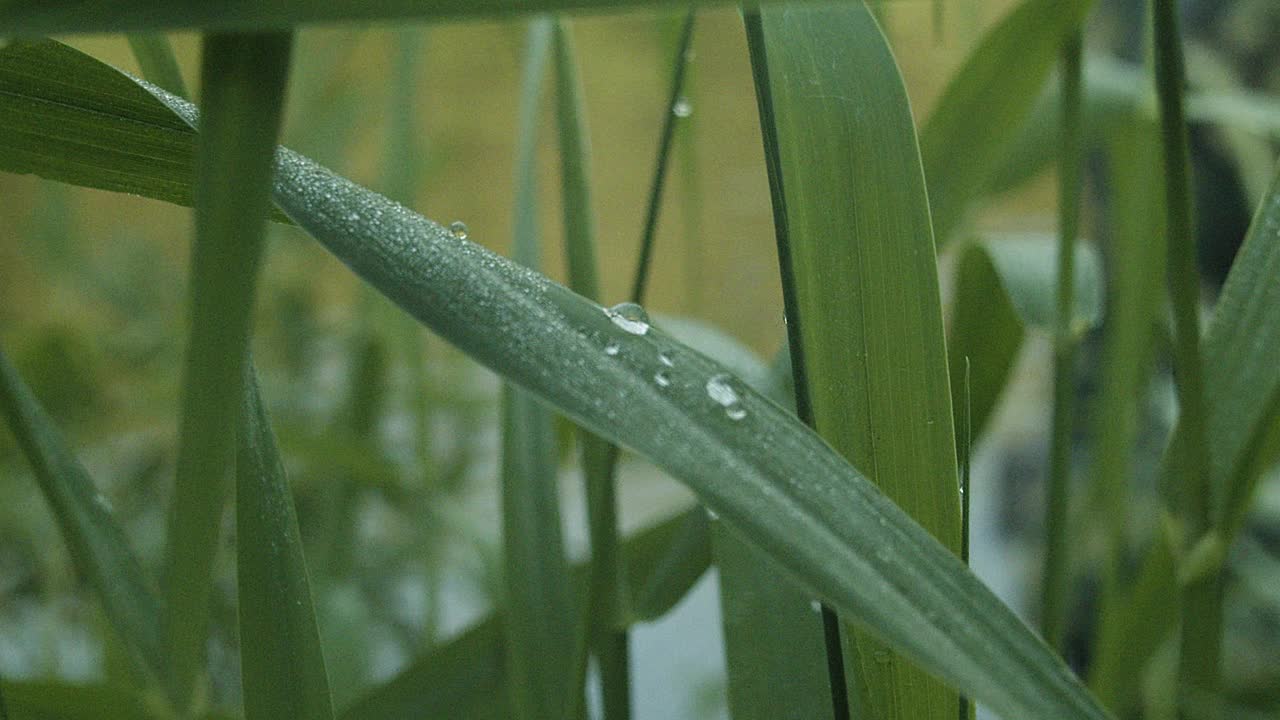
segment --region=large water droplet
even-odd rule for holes
[[[619,304],[605,310],[606,315],[610,317],[613,323],[627,333],[635,335],[645,335],[650,328],[649,319],[645,310],[637,304],[628,302]]]
[[[459,240],[466,240],[470,234],[467,225],[461,221],[454,221],[449,225],[448,230],[452,237]]]
[[[693,109],[689,100],[685,97],[681,97],[676,100],[672,107],[672,113],[679,118],[686,118],[691,116]]]
[[[667,367],[674,367],[674,362],[670,354],[666,352],[659,353],[658,358],[661,364]]]
[[[658,371],[654,376],[655,383],[660,387],[665,388],[670,386],[671,382],[670,375],[665,371]]]
[[[733,405],[725,409],[725,414],[730,420],[739,421],[745,418],[747,414],[747,411],[739,405]]]
[[[610,341],[605,345],[604,350],[605,354],[612,357],[618,355],[620,351],[620,346],[618,342],[614,341]]]
[[[733,378],[729,374],[721,373],[710,377],[704,386],[709,397],[718,404],[725,408],[740,403],[740,397],[733,386]]]
[[[810,607],[812,611],[816,613],[821,614],[822,610],[822,605],[820,601],[816,600],[812,600],[810,603]]]

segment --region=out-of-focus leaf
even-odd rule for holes
[[[62,435],[4,354],[0,351],[0,411],[32,466],[42,493],[52,509],[75,568],[94,588],[102,602],[105,614],[117,634],[133,652],[139,667],[160,680],[165,666],[159,623],[160,604],[153,588],[104,497],[73,453]]]
[[[754,392],[714,362],[662,333],[607,312],[541,275],[506,260],[395,203],[343,179],[299,155],[280,149],[274,198],[285,211],[360,276],[455,346],[608,440],[629,446],[696,491],[704,503],[785,566],[805,589],[933,673],[1011,718],[1108,717],[1062,662],[955,557],[791,414]],[[52,78],[77,73],[88,80],[118,72],[64,46],[48,43],[41,53]],[[196,107],[146,83],[127,100],[140,103],[147,92],[194,126],[199,122]],[[673,363],[672,382],[665,388],[652,380],[664,353]],[[604,348],[615,340],[623,351],[611,357]]]
[[[239,634],[241,638],[241,671],[245,713],[247,720],[268,720],[287,717],[302,720],[330,720],[334,715],[295,510],[283,466],[252,370],[246,369],[236,456],[237,487],[236,497]]]
[[[937,106],[920,131],[920,145],[927,181],[934,229],[939,246],[944,245],[959,228],[971,202],[982,194],[1002,157],[1004,147],[1022,127],[1058,57],[1064,40],[1081,25],[1093,4],[1092,0],[1024,0],[987,34],[949,84]]]
[[[203,40],[201,100],[210,110],[198,140],[194,198],[195,239],[191,254],[189,328],[184,367],[175,481],[166,540],[166,597],[164,623],[170,696],[182,711],[191,699],[197,676],[204,667],[214,558],[234,462],[235,429],[266,217],[269,210],[273,152],[280,126],[292,44],[291,33],[248,35],[209,35]]]
[[[504,559],[503,582],[511,697],[515,717],[524,720],[553,720],[570,717],[577,702],[574,695],[581,692],[575,681],[577,650],[577,616],[563,543],[559,504],[558,456],[551,410],[526,390],[509,383],[502,390],[502,516]],[[552,21],[541,17],[530,24],[525,52],[517,140],[514,260],[532,271],[539,267],[536,180],[536,150],[540,102],[551,48]]]
[[[962,412],[967,405],[959,395],[964,387],[965,358],[970,362],[968,405],[973,437],[980,437],[998,402],[1027,331],[1053,332],[1056,312],[1054,287],[1057,270],[1056,239],[1047,235],[1026,235],[985,239],[962,247],[956,267],[955,294],[949,326],[948,353],[955,412]],[[1076,247],[1076,267],[1071,326],[1077,334],[1093,328],[1101,321],[1103,298],[1101,261],[1093,245],[1079,242]],[[956,427],[963,426],[957,413]]]
[[[512,716],[507,689],[509,678],[501,614],[491,614],[434,652],[419,659],[386,684],[376,688],[341,713],[342,720],[470,720],[508,718]],[[669,610],[707,568],[710,554],[705,514],[699,507],[674,516],[627,539],[622,546],[630,587],[639,588],[631,621],[654,619]],[[588,568],[585,564],[574,567],[575,584],[580,598],[585,598]]]

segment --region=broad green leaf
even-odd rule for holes
[[[1055,286],[1058,260],[1056,242],[1052,235],[1030,235],[991,238],[961,247],[955,271],[955,292],[949,325],[948,352],[957,428],[961,426],[959,413],[967,408],[961,397],[966,357],[969,361],[969,393],[967,401],[973,438],[980,437],[999,401],[1014,361],[1029,330],[1052,334],[1056,319]],[[1101,260],[1095,248],[1086,242],[1077,244],[1071,326],[1078,336],[1101,322],[1103,293]]]
[[[119,637],[132,651],[139,668],[160,680],[165,666],[159,623],[160,604],[151,584],[103,496],[69,447],[65,439],[4,354],[0,351],[0,411],[32,466],[41,491],[52,510],[78,573],[89,582],[98,595],[108,620]]]
[[[504,556],[504,603],[511,679],[509,688],[515,717],[524,720],[556,720],[570,717],[580,690],[575,683],[577,620],[564,550],[559,505],[558,458],[552,412],[527,390],[509,383],[502,391],[502,517]],[[531,270],[537,270],[540,256],[536,209],[536,157],[539,108],[551,48],[552,20],[540,17],[530,24],[524,60],[517,142],[514,256],[516,262]]]
[[[625,720],[631,716],[629,646],[625,629],[617,630],[621,616],[622,574],[618,554],[618,507],[615,478],[618,449],[584,428],[576,428],[585,486],[593,574],[586,606],[587,647],[598,663],[604,720]],[[600,301],[596,256],[596,226],[590,191],[590,153],[581,83],[571,33],[566,20],[558,19],[554,28],[554,45],[556,85],[556,111],[561,167],[561,195],[569,288],[592,301]],[[585,680],[587,655],[584,651],[579,667]]]
[[[760,12],[763,52],[753,49],[754,73],[768,79],[761,100],[766,155],[770,157],[776,221],[791,340],[802,416],[835,448],[867,473],[868,478],[952,552],[960,553],[961,509],[943,322],[929,207],[909,101],[894,58],[870,11],[861,2],[832,5],[763,7]],[[954,718],[960,701],[954,691],[890,651],[879,639],[847,627],[841,635],[850,712],[880,718]]]
[[[27,173],[80,186],[133,194],[191,207],[196,137],[194,131],[169,111],[133,94],[133,82],[121,74],[102,75],[93,83],[81,76],[63,76],[55,83],[40,81],[57,68],[48,64],[48,41],[17,41],[5,48],[0,56],[0,93],[4,94],[5,111],[0,114],[0,166],[10,172]],[[273,210],[273,220],[288,221],[281,213]]]
[[[334,714],[294,505],[281,458],[259,392],[252,368],[246,365],[236,456],[236,508],[239,633],[244,710],[247,720],[286,718],[330,720]]]
[[[961,226],[970,203],[982,194],[1003,155],[1003,148],[1014,137],[1039,98],[1041,89],[1058,56],[1064,40],[1080,27],[1093,4],[1092,0],[1024,0],[987,34],[947,86],[942,97],[920,132],[920,142],[937,244],[944,245]]]
[[[506,685],[509,681],[502,618],[492,613],[437,650],[417,660],[389,682],[373,690],[340,714],[343,720],[477,720],[481,718],[509,718],[511,714]],[[641,531],[621,544],[630,586],[644,589],[633,605],[637,610],[630,622],[656,618],[671,608],[706,570],[710,557],[706,513],[697,507]],[[585,599],[589,567],[582,563],[573,569],[579,597]]]
[[[786,567],[807,590],[890,643],[909,657],[1006,716],[1022,718],[1103,718],[1107,715],[1062,662],[960,562],[794,416],[738,382],[719,365],[654,329],[636,335],[623,327],[638,330],[541,275],[506,260],[395,203],[339,177],[293,152],[278,150],[275,201],[345,264],[449,342],[608,440],[631,447],[695,490],[705,503]],[[54,78],[76,73],[90,81],[119,72],[64,46],[47,42],[39,54]],[[147,92],[193,125],[199,121],[195,106],[141,82],[122,102],[143,103]],[[672,382],[663,388],[651,380],[664,352],[674,363]],[[610,357],[604,348],[617,340],[621,353]]]
[[[257,273],[270,203],[271,161],[280,123],[293,36],[284,33],[264,35],[211,35],[204,38],[201,99],[209,111],[197,144],[197,163],[194,188],[195,232],[190,278],[189,338],[183,372],[183,390],[174,491],[167,535],[165,631],[173,701],[181,706],[190,700],[194,682],[204,664],[213,565],[233,461],[236,423]]]

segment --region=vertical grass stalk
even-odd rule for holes
[[[586,493],[591,555],[587,606],[583,609],[587,619],[587,646],[597,660],[600,673],[604,720],[625,720],[631,716],[629,643],[622,616],[623,571],[619,544],[619,525],[615,477],[618,449],[585,429],[577,428]],[[581,84],[568,22],[559,19],[553,30],[557,97],[557,123],[560,148],[563,218],[569,286],[576,292],[599,303],[600,295],[595,248],[595,224],[590,191],[590,152]],[[580,666],[585,669],[585,652]]]
[[[1193,225],[1186,121],[1184,111],[1185,71],[1176,1],[1172,0],[1151,0],[1155,73],[1164,163],[1168,255],[1167,279],[1174,324],[1173,354],[1180,422],[1185,433],[1180,462],[1186,482],[1178,497],[1188,548],[1212,529],[1213,511],[1206,404],[1200,343],[1199,301],[1200,285]],[[1215,568],[1184,586],[1179,674],[1182,697],[1215,693],[1218,681],[1222,620],[1221,574]]]
[[[171,694],[180,706],[189,704],[202,665],[208,624],[213,565],[230,478],[235,428],[259,262],[261,258],[277,138],[280,126],[292,44],[291,33],[211,34],[204,37],[202,67],[202,121],[198,138],[195,186],[195,241],[192,255],[190,335],[186,356],[175,486],[168,527],[165,630],[171,670]]]
[[[686,14],[679,36],[669,95],[660,136],[656,166],[650,191],[633,285],[630,296],[632,302],[642,303],[648,283],[650,262],[657,229],[671,148],[676,127],[687,113],[681,109],[687,68],[696,16],[696,11],[692,9]]]
[[[1053,401],[1047,499],[1045,552],[1041,593],[1041,632],[1047,643],[1062,653],[1065,623],[1065,603],[1069,595],[1067,544],[1068,489],[1070,480],[1075,388],[1075,330],[1072,326],[1076,242],[1078,234],[1081,190],[1082,138],[1082,35],[1077,32],[1068,38],[1062,51],[1061,74],[1062,124],[1059,170],[1059,232],[1056,310],[1053,344]]]

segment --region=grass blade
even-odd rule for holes
[[[556,720],[569,717],[581,691],[575,682],[577,619],[564,550],[559,507],[558,461],[552,412],[524,389],[508,383],[502,391],[502,427],[503,533],[505,553],[504,599],[511,671],[510,688],[515,717],[531,720]],[[536,210],[536,146],[540,101],[551,48],[552,22],[543,17],[530,24],[524,60],[516,169],[514,261],[534,271],[539,264]]]
[[[238,564],[239,629],[245,717],[249,720],[284,718],[332,720],[332,704],[295,510],[283,466],[252,369],[246,366],[236,458],[237,476],[236,503]]]
[[[629,652],[628,636],[622,623],[622,574],[618,552],[618,514],[615,479],[617,448],[585,429],[577,428],[587,500],[587,510],[592,558],[590,592],[585,610],[588,626],[587,646],[597,660],[602,686],[603,716],[606,720],[626,720],[631,714]],[[562,182],[562,200],[569,287],[590,300],[600,301],[595,248],[595,224],[590,191],[590,158],[581,85],[571,36],[565,20],[557,20],[554,31],[557,106]],[[585,673],[585,652],[580,666]]]
[[[1024,0],[987,34],[948,85],[938,105],[920,131],[920,146],[928,187],[934,229],[939,247],[945,244],[960,227],[970,203],[981,195],[1002,157],[1002,148],[1014,137],[1039,98],[1040,92],[1065,40],[1079,28],[1093,4],[1091,0]]]
[[[165,625],[174,702],[187,703],[203,661],[208,619],[212,568],[231,470],[234,435],[257,271],[265,231],[273,153],[280,124],[291,43],[289,34],[237,36],[212,35],[205,38],[202,71],[202,101],[208,110],[199,140],[194,194],[196,231],[191,274],[190,340],[187,348],[175,488],[167,540],[167,597]]]
[[[781,195],[785,229],[778,237],[790,332],[800,342],[793,352],[798,387],[803,386],[814,428],[839,451],[869,473],[869,478],[954,554],[960,552],[959,484],[941,306],[928,205],[909,102],[889,46],[869,10],[862,4],[761,9],[769,100],[762,119],[776,127],[766,138],[766,154],[776,155],[777,171],[771,175],[775,196]],[[954,692],[852,626],[842,633],[849,708],[879,718],[954,718],[960,701]]]
[[[1053,406],[1050,419],[1051,437],[1045,522],[1045,555],[1041,587],[1041,626],[1043,635],[1053,647],[1062,652],[1065,624],[1064,603],[1070,592],[1065,577],[1068,566],[1067,514],[1069,502],[1068,491],[1071,469],[1072,433],[1074,422],[1076,336],[1071,325],[1071,309],[1074,303],[1075,250],[1079,226],[1083,155],[1082,138],[1082,71],[1083,39],[1079,32],[1064,42],[1061,65],[1061,87],[1063,112],[1059,174],[1059,238],[1056,317],[1053,342]]]
[[[599,307],[540,275],[460,239],[442,227],[287,150],[279,150],[274,198],[332,253],[403,308],[470,356],[524,387],[607,440],[626,444],[693,488],[707,504],[788,568],[807,590],[895,645],[906,655],[1009,718],[1103,718],[1108,717],[1063,663],[951,553],[925,532],[819,438],[785,410],[729,378],[743,413],[738,421],[706,390],[707,381],[726,370],[658,330],[629,334]],[[79,74],[90,83],[119,72],[64,46],[49,42],[38,52],[47,72]],[[145,104],[147,93],[194,126],[200,114],[193,105],[142,83],[113,102]],[[679,376],[665,389],[651,382],[659,353],[671,355]],[[611,358],[603,350],[609,339],[626,345],[626,355]]]
[[[683,95],[696,15],[692,8],[686,15],[679,33],[666,114],[665,112],[659,141],[656,165],[651,185],[632,290],[630,297],[632,302],[640,303],[644,300],[667,172],[676,127],[687,113],[678,109]]]
[[[1179,410],[1179,424],[1185,441],[1178,459],[1186,483],[1175,488],[1175,507],[1184,521],[1189,547],[1208,535],[1215,518],[1208,437],[1208,416],[1201,351],[1199,306],[1201,289],[1193,225],[1189,149],[1184,108],[1185,74],[1177,7],[1173,0],[1151,0],[1155,76],[1163,150],[1167,255],[1167,284],[1173,319],[1173,359]],[[1214,569],[1183,588],[1182,629],[1178,684],[1181,703],[1200,693],[1216,693],[1218,683],[1223,616],[1223,590],[1221,574]]]
[[[131,648],[136,665],[155,680],[163,679],[164,660],[162,639],[156,619],[160,614],[160,604],[150,581],[128,543],[127,538],[85,469],[71,451],[62,435],[4,354],[0,351],[0,411],[34,470],[41,491],[52,510],[77,571],[97,592],[108,620],[117,634]]]
[[[127,39],[144,78],[156,85],[176,95],[183,97],[190,97],[169,40],[163,34],[143,33],[129,35]]]

